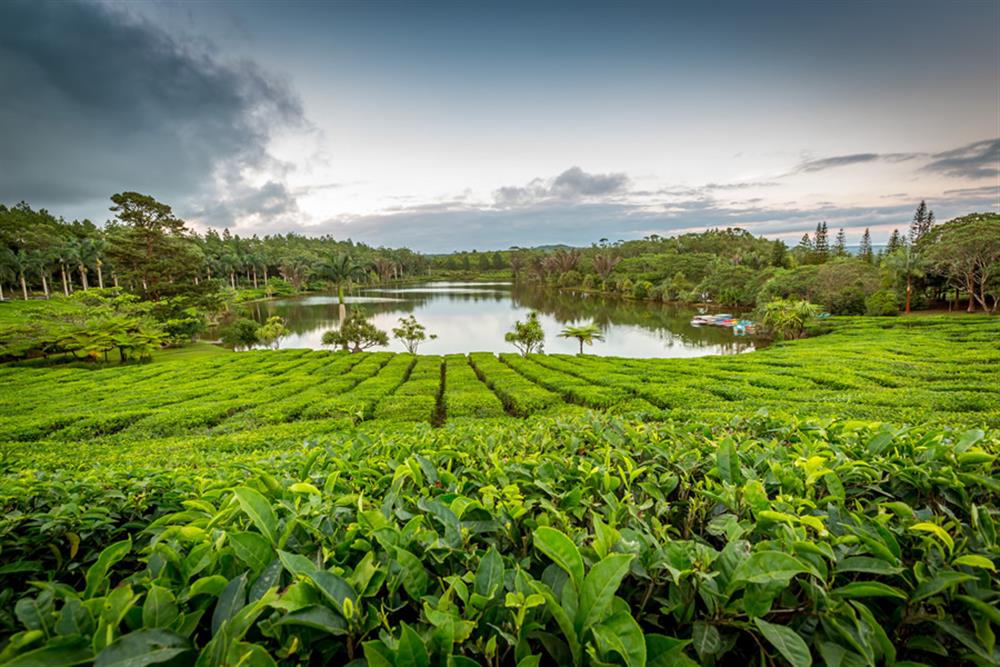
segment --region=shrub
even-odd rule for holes
[[[897,296],[891,291],[884,290],[874,293],[865,300],[865,314],[871,316],[897,316],[900,312]]]
[[[259,342],[258,333],[258,329],[259,325],[253,320],[246,318],[237,318],[227,325],[223,327],[220,333],[220,337],[224,345],[233,349],[248,349]]]

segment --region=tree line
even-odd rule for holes
[[[206,282],[214,282],[234,289],[279,290],[287,286],[296,291],[305,288],[313,281],[326,281],[338,276],[336,264],[343,264],[339,257],[348,257],[352,267],[349,278],[363,282],[380,282],[425,273],[430,265],[425,257],[408,249],[376,248],[328,236],[310,237],[294,234],[243,237],[211,229],[200,235],[175,215],[170,206],[141,193],[125,192],[111,196],[113,217],[102,228],[88,220],[67,222],[43,209],[35,210],[25,202],[9,207],[0,204],[0,300],[15,294],[25,299],[35,296],[49,298],[54,292],[68,295],[77,289],[119,287],[151,299],[188,292]]]
[[[717,229],[671,237],[651,235],[639,240],[610,242],[606,238],[588,248],[512,248],[499,254],[513,280],[573,291],[597,292],[637,300],[709,303],[727,307],[752,308],[779,299],[808,301],[831,313],[882,315],[934,307],[997,312],[1000,298],[1000,214],[974,213],[939,224],[925,202],[921,202],[908,226],[892,231],[886,244],[876,250],[868,227],[856,246],[850,247],[844,228],[832,234],[826,222],[819,223],[813,233],[806,233],[792,249],[782,241],[756,237],[742,229]],[[468,277],[499,275],[488,253],[457,253],[432,259],[437,271],[452,266],[464,268]]]

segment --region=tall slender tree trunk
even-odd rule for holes
[[[258,289],[258,282],[256,266],[254,266],[252,270],[252,277],[254,289]]]
[[[79,271],[81,280],[82,288],[85,290],[89,289],[89,286],[87,278],[87,273],[86,269],[83,265],[79,265]]]
[[[194,283],[196,286],[199,285],[199,277],[196,273],[194,276]]]
[[[230,272],[231,285],[232,289],[236,290],[235,276],[235,272]]]
[[[104,285],[102,267],[102,263],[98,259],[97,268],[98,280],[100,289],[104,289]]]
[[[579,341],[579,354],[582,355],[583,353],[583,346],[584,342],[582,338],[580,338]]]
[[[2,281],[0,281],[0,302],[1,302],[6,300],[4,294],[3,290]]]
[[[42,272],[41,277],[43,287],[43,291],[46,299],[50,299],[50,293],[49,291],[47,278],[44,272]]]
[[[911,298],[911,288],[912,290],[911,281],[911,276],[907,275],[906,295],[905,308],[905,314],[910,314]]]
[[[66,268],[64,264],[60,264],[61,275],[64,291],[64,296],[69,296],[70,292],[70,289],[68,281]]]
[[[268,269],[266,263],[263,267],[263,271],[264,281],[265,285],[267,285],[269,280]]]
[[[23,271],[19,273],[20,282],[24,299],[26,302],[28,299],[28,293],[25,276]]]
[[[114,287],[117,288],[119,287],[119,280],[117,272],[113,272],[112,275]]]

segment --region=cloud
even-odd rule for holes
[[[567,202],[547,201],[542,205],[500,207],[480,206],[457,202],[401,208],[378,214],[332,218],[316,225],[279,230],[313,234],[329,234],[375,245],[404,245],[423,252],[446,252],[459,249],[501,250],[516,244],[522,246],[561,244],[586,246],[601,238],[618,239],[639,238],[654,233],[666,236],[713,228],[740,227],[755,234],[795,241],[804,233],[814,231],[818,222],[825,220],[832,229],[844,227],[851,243],[858,241],[865,227],[870,228],[877,243],[885,239],[894,228],[906,229],[912,217],[915,203],[862,205],[831,203],[800,205],[793,202],[722,202],[706,197],[673,200],[656,204],[631,201],[626,196],[605,202]],[[984,210],[996,205],[995,192],[964,192],[927,198],[941,221],[976,210]]]
[[[925,170],[947,175],[973,179],[988,178],[997,178],[1000,174],[1000,138],[979,141],[951,150],[932,155],[933,161],[924,167]]]
[[[5,91],[0,117],[0,201],[24,200],[62,210],[106,210],[109,195],[124,190],[141,191],[173,204],[180,213],[201,211],[213,217],[207,223],[221,223],[247,213],[256,199],[268,211],[290,211],[277,179],[288,169],[268,152],[269,141],[279,128],[308,128],[299,99],[284,82],[263,71],[252,62],[225,63],[209,51],[184,42],[110,5],[78,2],[43,3],[24,0],[0,2],[0,89]],[[250,185],[250,174],[256,174],[260,187]]]
[[[554,178],[548,180],[536,178],[523,187],[513,186],[501,187],[494,192],[494,201],[498,207],[510,207],[537,204],[545,202],[576,202],[618,194],[625,191],[629,183],[629,178],[623,173],[591,174],[574,165]]]
[[[919,157],[918,153],[858,153],[803,161],[787,175],[817,172],[845,166],[882,161],[895,163],[909,160]]]

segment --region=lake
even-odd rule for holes
[[[560,292],[539,287],[494,283],[435,282],[403,287],[357,289],[345,298],[348,310],[362,308],[378,328],[391,333],[400,318],[411,314],[438,338],[422,343],[418,352],[426,354],[466,353],[476,351],[512,352],[517,350],[503,339],[516,320],[524,320],[530,311],[537,311],[546,334],[544,352],[577,354],[580,345],[576,340],[557,337],[565,326],[596,322],[603,331],[605,340],[583,348],[587,354],[629,357],[693,357],[717,354],[734,354],[754,349],[753,339],[735,337],[729,328],[691,326],[690,319],[701,311],[691,306],[628,301],[589,294]],[[322,333],[339,325],[339,309],[336,293],[277,299],[246,304],[255,319],[262,322],[274,314],[283,317],[292,334],[282,341],[281,348],[321,348]],[[388,350],[405,351],[400,341],[391,338]]]

